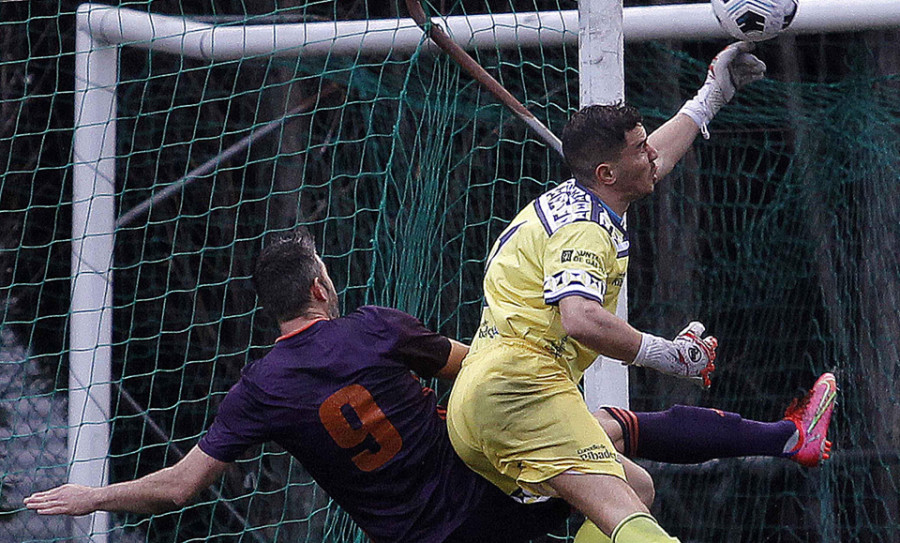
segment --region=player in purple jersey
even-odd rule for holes
[[[261,304],[278,320],[282,335],[268,354],[244,368],[240,379],[228,392],[209,431],[191,451],[175,465],[136,480],[98,488],[67,485],[26,498],[26,505],[42,513],[80,515],[100,510],[154,513],[181,507],[211,484],[249,447],[274,440],[302,463],[310,475],[356,522],[374,542],[413,542],[524,541],[544,534],[567,519],[571,508],[561,500],[535,507],[517,503],[467,468],[452,449],[434,391],[423,387],[410,370],[422,377],[454,378],[468,347],[426,329],[416,318],[397,310],[368,305],[340,318],[334,286],[307,230],[299,229],[267,246],[261,255],[253,278]]]
[[[96,488],[68,484],[25,498],[26,506],[43,514],[84,515],[98,510],[157,513],[181,507],[219,478],[226,466],[250,446],[274,440],[291,453],[374,541],[411,541],[457,543],[482,541],[505,542],[525,541],[560,526],[571,508],[559,499],[532,505],[519,504],[467,468],[453,451],[432,390],[422,387],[410,370],[424,377],[454,378],[468,347],[426,329],[417,319],[394,309],[367,306],[339,318],[336,291],[307,231],[300,229],[268,246],[260,258],[254,278],[261,303],[279,321],[282,335],[267,356],[247,366],[220,406],[216,419],[198,445],[176,464],[139,479]],[[718,457],[754,454],[789,457],[810,466],[827,457],[824,441],[835,393],[832,379],[820,379],[805,402],[791,408],[785,420],[762,424],[716,410],[678,406],[662,413],[639,413],[607,407],[596,415],[620,453],[661,461],[690,463]],[[652,480],[639,471],[634,478],[644,481],[646,500],[652,501]],[[812,420],[826,401],[827,412]]]

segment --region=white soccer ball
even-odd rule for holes
[[[789,26],[795,17],[798,7],[797,0],[711,0],[713,11],[719,22],[728,33],[739,40],[750,41],[760,41],[772,38]]]

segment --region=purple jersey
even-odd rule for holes
[[[441,542],[471,515],[491,487],[469,470],[455,454],[450,444],[444,420],[438,414],[434,391],[424,388],[409,370],[428,378],[445,365],[450,351],[449,340],[424,328],[418,320],[398,310],[367,306],[339,319],[318,321],[303,330],[280,339],[265,357],[248,365],[221,404],[215,421],[198,446],[207,454],[220,461],[232,462],[250,446],[273,440],[299,460],[314,479],[375,542]]]

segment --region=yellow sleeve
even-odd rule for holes
[[[545,249],[543,257],[543,293],[545,304],[554,305],[566,296],[577,295],[603,303],[607,288],[607,281],[616,257],[616,250],[610,235],[601,225],[588,221],[578,221],[562,227],[551,235]]]

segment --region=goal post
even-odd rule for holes
[[[623,9],[622,0],[581,0],[578,7],[579,15],[579,106],[614,103],[625,99]],[[601,356],[586,370],[583,383],[585,400],[592,412],[602,405],[628,408],[628,369],[616,361]],[[619,317],[627,321],[627,276],[621,287],[616,312]]]
[[[108,449],[110,436],[112,331],[112,265],[114,245],[115,195],[116,100],[118,53],[115,47],[99,47],[87,27],[79,26],[76,30],[75,131],[73,139],[72,259],[68,397],[68,416],[69,482],[89,486],[102,486],[108,482]],[[73,534],[76,538],[91,537],[101,543],[105,542],[108,523],[108,513],[99,512],[72,520]]]

